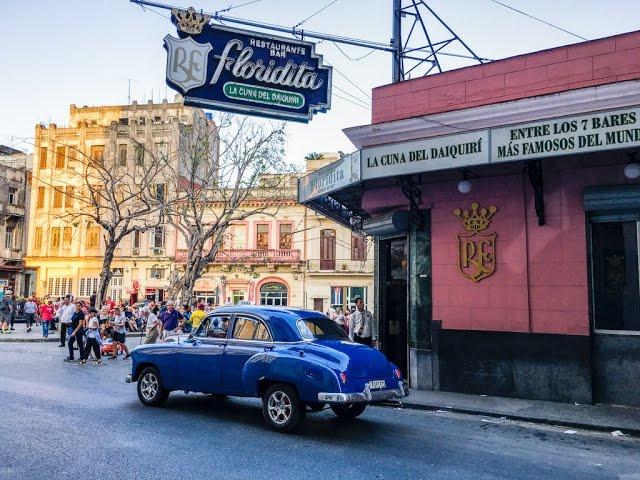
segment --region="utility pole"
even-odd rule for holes
[[[402,33],[401,29],[402,25],[402,0],[393,0],[392,32],[392,45],[394,49],[392,57],[392,81],[394,84],[403,80],[402,64],[402,60],[401,60],[403,48],[402,43]]]

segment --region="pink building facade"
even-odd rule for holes
[[[373,89],[372,124],[344,130],[360,152],[360,175],[324,195],[302,201],[321,212],[333,211],[336,219],[377,237],[376,291],[380,348],[405,371],[411,387],[549,400],[640,405],[640,394],[627,387],[640,379],[640,290],[639,259],[640,181],[640,31],[529,54]]]

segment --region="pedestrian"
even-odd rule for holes
[[[8,334],[12,332],[10,332],[10,319],[11,307],[9,302],[8,297],[3,297],[0,301],[0,333],[4,333]]]
[[[101,334],[101,328],[99,320],[96,316],[97,311],[95,309],[91,308],[89,313],[88,326],[86,333],[87,342],[81,359],[80,364],[85,364],[92,349],[96,359],[93,363],[94,366],[101,365],[102,363],[100,349],[102,343]]]
[[[204,310],[205,306],[201,303],[199,303],[196,308],[191,315],[191,323],[194,330],[198,329],[203,319],[205,318],[206,314]]]
[[[82,309],[84,307],[80,301],[75,304],[75,311],[71,317],[71,323],[67,325],[67,330],[71,331],[68,342],[69,356],[64,360],[70,362],[74,361],[74,343],[77,343],[80,356],[82,359],[84,352],[84,347],[83,338],[85,323],[85,314]]]
[[[76,308],[70,300],[70,296],[65,296],[62,300],[62,304],[58,308],[57,313],[57,317],[59,322],[60,328],[60,343],[59,347],[65,347],[67,344],[68,333],[69,326],[71,322],[71,318],[75,312]]]
[[[7,303],[9,307],[9,317],[10,329],[11,331],[15,330],[14,325],[15,318],[17,313],[17,304],[14,296],[12,291],[8,291],[5,297]]]
[[[54,316],[54,310],[53,303],[50,299],[47,303],[42,305],[39,313],[41,320],[42,329],[42,333],[44,338],[48,338],[49,332],[50,324],[53,320]]]
[[[119,307],[114,307],[114,316],[112,321],[113,327],[112,340],[113,338],[113,352],[109,360],[117,358],[120,347],[125,353],[124,360],[130,357],[130,353],[126,344],[126,318],[123,312],[121,312]]]
[[[181,315],[182,313],[182,319],[180,320],[178,329],[183,333],[189,333],[192,331],[191,314],[192,316],[191,308],[188,304],[184,304],[182,310]]]
[[[175,331],[178,327],[179,320],[181,319],[181,314],[175,309],[175,305],[173,301],[168,301],[166,307],[166,311],[163,312],[159,317],[162,323],[161,332],[165,336],[169,334],[175,333]]]
[[[373,315],[369,311],[365,309],[364,302],[361,297],[356,297],[356,309],[351,315],[349,333],[351,340],[361,344],[367,345],[371,347],[374,346],[373,329]]]
[[[338,306],[335,311],[336,314],[334,320],[345,332],[348,336],[348,326],[345,315],[342,313],[342,309]]]
[[[161,326],[161,322],[157,317],[148,307],[144,307],[141,311],[141,318],[146,321],[146,336],[143,344],[151,344],[156,342],[160,334]]]

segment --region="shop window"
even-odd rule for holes
[[[292,240],[293,224],[280,224],[279,229],[279,248],[289,250],[292,248]]]
[[[47,292],[49,296],[54,297],[61,297],[73,293],[72,282],[72,277],[49,277],[47,280]]]
[[[592,289],[594,324],[595,329],[601,331],[640,331],[640,280],[638,258],[639,254],[638,229],[639,221],[622,221],[618,222],[593,222],[591,227],[592,237]]]
[[[280,283],[272,282],[263,284],[260,288],[260,304],[263,305],[284,306],[288,306],[288,294],[287,287]]]
[[[97,294],[98,290],[99,281],[99,277],[87,277],[79,279],[79,296],[87,298],[94,294]]]
[[[269,248],[269,224],[258,224],[256,227],[256,248],[259,249],[265,249],[265,250]]]
[[[61,169],[65,168],[65,160],[66,156],[65,151],[66,150],[64,146],[60,146],[56,148],[55,164],[55,168],[57,169]]]
[[[366,237],[362,236],[363,235],[352,234],[351,239],[351,259],[359,261],[365,261],[367,256],[366,247]]]
[[[232,302],[234,305],[241,301],[243,301],[245,297],[245,294],[243,290],[233,290],[232,293]]]

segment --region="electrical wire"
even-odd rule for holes
[[[366,110],[370,110],[370,107],[367,107],[361,104],[355,102],[345,97],[343,97],[337,94],[338,93],[333,93],[332,96],[333,96],[346,101]]]
[[[307,21],[320,13],[328,8],[332,5],[336,3],[338,0],[332,0],[332,1],[323,7],[304,19],[291,28],[295,29],[303,24]]]
[[[333,70],[340,75],[349,83],[361,92],[369,99],[370,97],[370,93],[365,92],[364,90],[355,83],[348,77],[340,71],[337,67],[333,66]]]
[[[355,96],[347,91],[343,89],[334,83],[332,87],[341,92],[347,95],[368,108],[371,108],[371,105],[368,103]]]
[[[348,59],[352,61],[359,61],[367,57],[376,51],[376,50],[372,49],[367,53],[357,58],[353,58],[348,55],[338,44],[337,42],[333,41],[332,42],[337,49]]]
[[[544,24],[558,30],[580,39],[584,41],[588,41],[588,39],[584,37],[559,26],[551,23],[533,15],[523,11],[515,8],[509,5],[497,0],[488,0],[491,2],[513,11]]]
[[[264,0],[252,0],[235,6],[231,5],[224,9],[217,11],[216,10],[216,14],[227,12],[238,8],[263,1]]]

